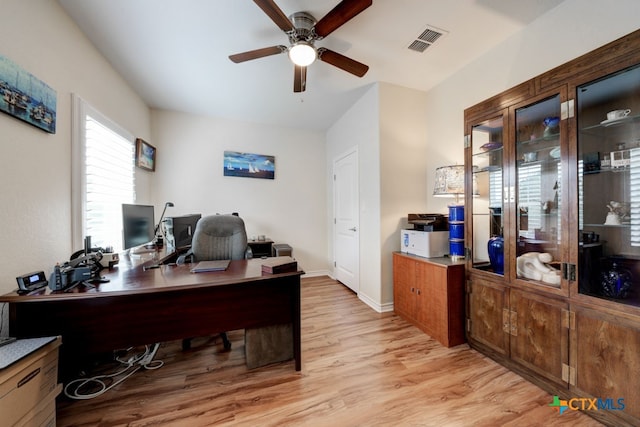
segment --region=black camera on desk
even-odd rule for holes
[[[52,291],[64,290],[77,284],[92,279],[92,268],[88,266],[79,266],[73,267],[69,265],[64,265],[62,266],[56,265],[50,277],[49,286]]]

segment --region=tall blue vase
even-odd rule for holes
[[[490,262],[492,268],[494,273],[499,274],[504,274],[504,241],[502,236],[494,236],[489,239],[488,244],[488,251]]]

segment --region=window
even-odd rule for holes
[[[503,201],[502,189],[503,185],[502,180],[502,169],[492,170],[489,173],[489,208],[502,208],[502,199]]]
[[[630,223],[631,227],[630,234],[630,245],[634,247],[640,246],[640,149],[636,148],[630,150]]]
[[[74,115],[72,146],[72,243],[76,249],[83,247],[84,236],[91,236],[92,246],[105,248],[111,246],[116,251],[122,250],[122,203],[135,203],[134,137],[93,108],[75,94],[72,100]]]
[[[541,229],[541,218],[541,168],[540,164],[534,164],[532,165],[522,165],[518,170],[518,205],[520,210],[527,212],[528,218],[528,224],[525,229],[520,229],[520,236],[535,239],[535,229]]]

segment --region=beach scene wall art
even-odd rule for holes
[[[274,179],[275,171],[275,157],[268,155],[244,153],[233,151],[224,151],[224,163],[223,168],[224,172],[224,176],[245,177],[267,179]]]
[[[5,56],[0,55],[0,107],[1,111],[50,133],[55,134],[56,130],[56,108],[57,98],[56,91]]]

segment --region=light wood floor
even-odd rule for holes
[[[106,394],[90,400],[60,399],[58,403],[58,426],[329,426],[594,426],[601,425],[584,414],[568,410],[560,415],[550,406],[553,397],[465,345],[447,349],[392,313],[380,314],[369,308],[344,286],[327,277],[302,279],[302,372],[295,372],[292,361],[248,371],[244,363],[243,331],[231,331],[232,351],[223,353],[220,339],[201,338],[194,340],[192,350],[182,352],[179,341],[161,345],[157,357],[166,363],[161,369],[138,372]]]

